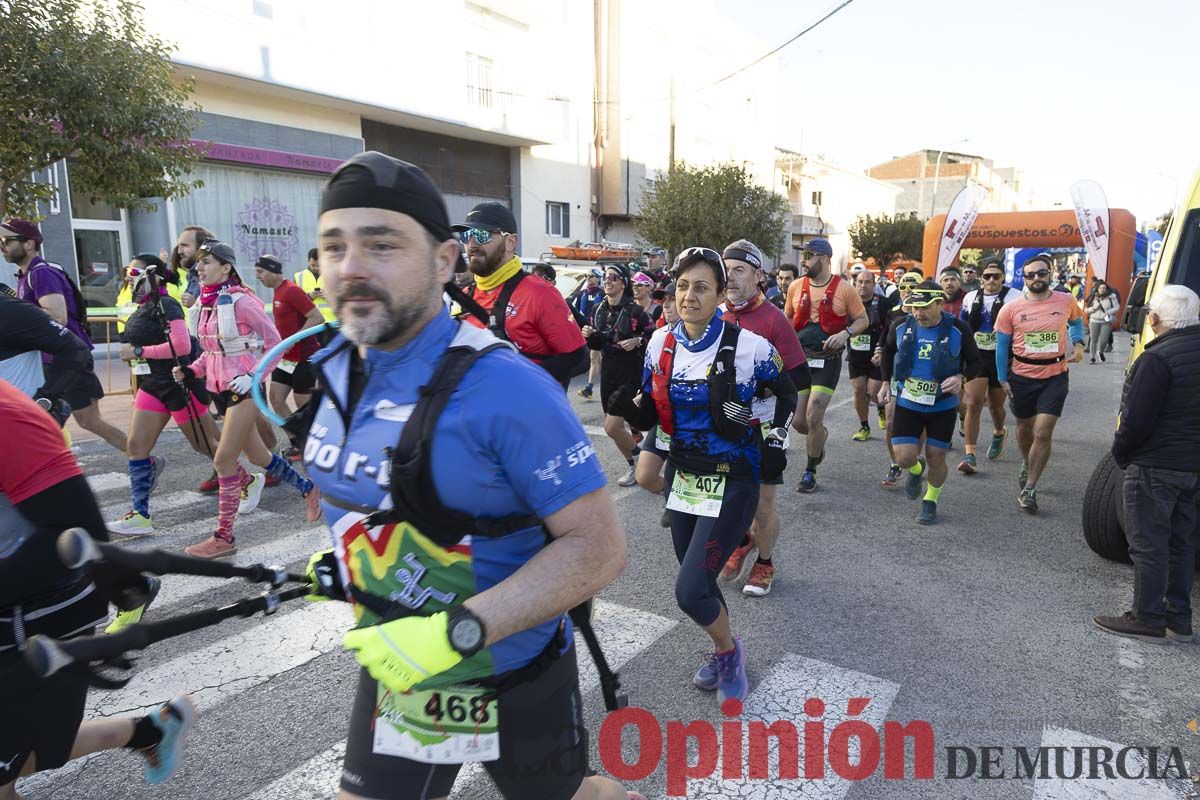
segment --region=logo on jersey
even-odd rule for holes
[[[381,399],[376,404],[373,410],[374,417],[378,419],[395,422],[407,422],[415,408],[415,404],[410,404],[398,405],[387,399]]]
[[[391,599],[399,602],[412,609],[419,609],[431,598],[445,605],[449,605],[453,603],[457,595],[452,592],[443,592],[431,587],[423,587],[420,583],[421,578],[429,571],[417,558],[415,554],[407,553],[403,559],[408,568],[400,568],[395,571],[395,576],[401,585],[400,589],[392,592]]]
[[[918,358],[925,359],[929,359],[931,354],[933,345],[932,343],[927,342],[921,344],[918,351]]]
[[[553,480],[555,486],[561,485],[562,481],[558,478],[558,471],[562,465],[563,457],[560,455],[546,462],[546,466],[540,469],[535,470],[535,473],[541,481]]]

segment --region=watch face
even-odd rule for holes
[[[455,649],[468,652],[480,647],[482,638],[482,629],[478,621],[471,617],[462,617],[455,622],[450,634],[451,642]]]

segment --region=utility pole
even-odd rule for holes
[[[672,73],[669,84],[669,174],[674,172],[676,158],[675,155],[676,125],[675,108],[675,79]]]

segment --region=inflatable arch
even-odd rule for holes
[[[1070,247],[1083,248],[1083,243],[1074,211],[1058,211],[979,213],[961,247],[995,250],[1017,247]],[[1109,209],[1109,250],[1106,282],[1118,292],[1123,302],[1127,299],[1132,277],[1136,231],[1134,215],[1125,209]],[[939,243],[946,216],[942,214],[929,219],[924,230],[922,258],[922,271],[932,277],[936,271]],[[1093,276],[1089,260],[1086,286],[1090,287]]]

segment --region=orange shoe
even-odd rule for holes
[[[214,535],[203,541],[185,548],[185,554],[196,558],[209,559],[215,559],[228,557],[233,555],[238,551],[234,543]]]
[[[770,592],[776,566],[760,563],[756,560],[752,566],[749,578],[743,589],[744,595],[760,597],[764,596]]]
[[[726,581],[733,581],[739,578],[743,570],[746,559],[756,546],[752,535],[749,542],[746,545],[735,548],[725,565],[721,573],[720,578]]]
[[[312,489],[305,497],[306,517],[308,522],[317,522],[321,517],[323,512],[320,501],[321,496],[318,488],[314,483]]]

